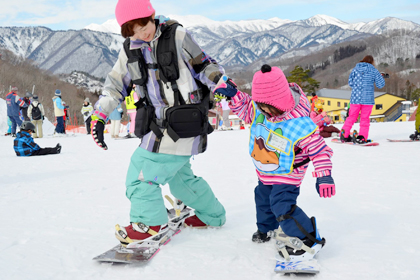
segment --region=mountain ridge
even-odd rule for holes
[[[295,52],[303,48],[307,54],[314,50],[318,50],[335,44],[353,40],[366,38],[394,30],[409,32],[420,29],[420,25],[412,22],[390,17],[380,19],[363,24],[349,24],[335,18],[324,15],[317,15],[308,19],[296,21],[285,20],[277,18],[266,20],[228,21],[219,22],[208,19],[202,16],[170,16],[180,21],[188,30],[202,48],[222,65],[226,67],[241,67],[250,65],[259,60],[269,60]],[[102,78],[110,71],[117,58],[124,39],[110,30],[115,29],[115,19],[96,26],[97,31],[88,29],[61,31],[54,31],[45,27],[0,27],[0,48],[5,48],[18,55],[32,60],[43,69],[56,74],[69,74],[74,71],[81,71]]]

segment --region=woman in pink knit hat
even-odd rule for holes
[[[332,164],[330,159],[333,153],[319,134],[317,127],[309,117],[310,109],[310,103],[298,84],[288,82],[283,72],[277,67],[263,65],[260,72],[255,73],[252,83],[252,97],[242,92],[232,90],[224,94],[230,97],[230,109],[247,123],[252,123],[250,129],[249,153],[255,165],[259,183],[255,189],[255,198],[258,230],[252,235],[252,241],[259,243],[269,241],[273,231],[277,232],[276,239],[285,246],[277,255],[279,261],[290,260],[294,261],[312,258],[322,247],[325,243],[325,239],[320,237],[314,217],[310,218],[295,204],[300,191],[300,186],[306,172],[309,162],[312,161],[315,169],[313,176],[317,178],[316,187],[320,197],[328,198],[335,195],[335,186],[331,174]],[[281,236],[294,237],[299,238],[306,245],[305,250],[297,250]],[[313,251],[307,247],[312,247]]]
[[[117,226],[115,234],[122,245],[164,242],[173,229],[168,218],[160,186],[168,184],[173,195],[195,211],[193,215],[185,219],[185,225],[196,228],[219,227],[223,226],[226,220],[224,207],[218,200],[207,182],[202,178],[194,175],[190,162],[191,157],[205,151],[207,147],[207,136],[212,130],[207,116],[211,91],[215,91],[224,83],[221,78],[225,70],[203,51],[194,40],[189,32],[175,21],[162,16],[155,16],[155,10],[149,0],[118,0],[115,11],[116,19],[121,28],[121,34],[126,39],[117,61],[106,79],[101,97],[95,106],[96,110],[92,116],[92,136],[97,145],[104,150],[109,149],[104,141],[104,126],[112,111],[129,95],[134,83],[136,95],[141,99],[136,104],[135,135],[143,140],[132,155],[126,178],[126,195],[131,203],[129,226]]]

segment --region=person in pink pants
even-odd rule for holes
[[[360,114],[360,127],[359,136],[357,137],[362,136],[366,139],[368,139],[369,130],[370,124],[370,116],[372,111],[373,105],[354,104],[350,104],[350,108],[349,115],[344,124],[342,128],[346,133],[345,132],[345,137],[349,137],[350,131],[352,127],[357,120],[359,116],[359,112]]]
[[[370,117],[374,103],[375,105],[374,96],[374,84],[379,88],[385,87],[385,82],[382,75],[374,66],[374,60],[371,55],[367,55],[355,67],[350,74],[348,83],[352,90],[350,104],[349,115],[344,124],[341,131],[340,136],[342,142],[349,142],[354,141],[350,135],[351,129],[353,125],[357,120],[360,113],[360,130],[359,134],[355,140],[356,143],[362,144],[368,142],[368,138],[370,123]]]

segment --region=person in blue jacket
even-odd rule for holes
[[[355,142],[361,144],[368,142],[368,138],[370,123],[370,117],[374,103],[375,105],[374,96],[374,87],[375,83],[378,88],[383,88],[385,85],[385,81],[382,75],[374,66],[374,60],[371,55],[367,55],[355,67],[350,74],[348,84],[352,89],[350,103],[349,115],[346,119],[341,131],[340,136],[342,142],[349,142],[353,140],[350,133],[352,127],[357,120],[360,113],[360,130]]]
[[[53,97],[54,111],[56,117],[57,123],[55,131],[58,135],[64,135],[65,131],[64,126],[64,119],[65,113],[64,111],[65,107],[61,98],[61,92],[58,88],[55,92],[55,96]]]
[[[28,156],[35,156],[53,154],[57,154],[61,152],[61,145],[58,143],[55,147],[49,148],[40,148],[40,146],[34,142],[34,140],[32,137],[32,133],[35,132],[35,125],[28,121],[23,121],[20,127],[20,132],[17,133],[17,137],[14,141],[14,149],[17,156],[27,157]]]
[[[20,107],[24,105],[24,101],[17,95],[18,89],[17,87],[12,87],[10,92],[6,95],[7,113],[7,115],[10,119],[12,123],[11,130],[12,136],[16,138],[16,128],[21,125],[22,121],[19,117],[20,113]]]

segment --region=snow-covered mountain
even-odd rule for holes
[[[9,50],[18,55],[32,60],[42,68],[56,74],[66,73],[70,73],[75,70],[82,71],[98,77],[103,77],[109,72],[116,60],[123,41],[121,36],[111,33],[103,33],[85,29],[81,30],[56,31],[43,27],[0,27],[0,48],[4,48]]]
[[[336,18],[325,15],[316,15],[312,17],[302,21],[303,22],[311,26],[316,26],[331,25],[335,25],[340,27],[344,29],[352,29],[349,24]]]
[[[390,17],[368,22],[354,23],[350,24],[333,17],[325,15],[316,15],[308,19],[297,21],[285,20],[277,18],[266,20],[222,21],[216,21],[200,16],[184,16],[170,15],[169,17],[177,20],[193,34],[196,41],[211,55],[224,66],[247,65],[258,59],[273,59],[280,56],[293,56],[297,54],[305,55],[337,43],[360,39],[394,30],[404,30],[409,31],[420,30],[420,25],[412,22]],[[119,33],[119,27],[115,19],[107,21],[104,25],[114,24]]]
[[[415,30],[420,30],[420,24],[389,17],[366,23],[349,24],[335,18],[323,15],[317,15],[308,19],[297,21],[286,20],[275,18],[264,20],[216,21],[200,16],[184,16],[170,15],[169,17],[177,20],[192,33],[195,39],[202,48],[224,66],[247,65],[259,59],[272,59],[291,52],[297,52],[309,53],[338,43],[367,37],[397,29],[410,31]],[[104,77],[109,72],[116,60],[123,38],[119,35],[120,29],[115,19],[106,21],[103,25],[92,24],[81,30],[53,31],[44,27],[0,27],[0,48],[5,48],[21,56],[31,59],[42,68],[57,74],[65,73],[69,74],[73,71],[80,71],[88,73],[93,76]]]
[[[178,20],[185,28],[198,27],[207,27],[220,36],[224,34],[229,34],[229,36],[235,36],[235,33],[260,32],[274,29],[285,24],[301,22],[309,26],[318,27],[328,25],[334,25],[344,29],[373,34],[381,34],[387,31],[396,30],[411,30],[419,29],[420,25],[410,21],[407,21],[392,17],[388,17],[368,22],[348,23],[336,18],[326,15],[316,15],[308,19],[297,21],[288,20],[288,19],[273,18],[266,20],[252,20],[230,21],[214,21],[203,16],[195,15],[184,16],[174,15],[168,15],[169,18]],[[86,26],[85,29],[103,32],[112,32],[120,35],[120,27],[115,19],[110,19],[101,25],[93,24]]]

